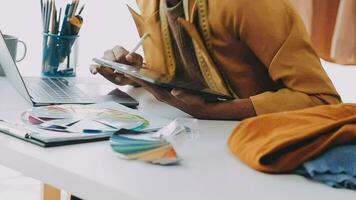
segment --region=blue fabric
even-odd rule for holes
[[[356,190],[356,145],[346,145],[333,148],[327,151],[323,154],[315,159],[306,162],[299,168],[295,172],[295,173],[312,179],[326,184],[332,187],[339,188],[344,188]]]

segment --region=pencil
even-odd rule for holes
[[[51,16],[50,14],[51,18],[50,29],[50,32],[51,34],[55,34],[56,24],[56,11],[55,2],[52,0]]]
[[[74,4],[74,0],[71,2],[73,3],[69,3],[66,5],[69,5],[68,16],[72,16],[71,15],[73,8]]]
[[[44,11],[43,0],[40,0],[41,11],[42,23],[44,26]]]
[[[52,9],[52,5],[53,1],[49,2],[48,0],[47,5],[48,3],[47,12],[47,16],[46,27],[45,32],[47,33],[49,32],[51,17]]]
[[[80,1],[81,0],[76,0],[72,14],[72,16],[74,16],[79,5]]]
[[[85,3],[80,9],[78,13],[78,15],[82,15],[81,14],[83,11],[85,7]]]
[[[44,6],[44,28],[43,32],[46,33],[47,31],[47,26],[48,14],[49,4],[48,0],[47,0]]]
[[[62,6],[59,11],[59,15],[57,23],[57,30],[58,28],[57,32],[59,32],[59,29],[61,21],[62,11]]]

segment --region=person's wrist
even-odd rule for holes
[[[241,100],[233,100],[235,101],[230,101],[220,102],[208,104],[210,106],[206,106],[205,114],[211,119],[218,119],[229,120],[233,119],[236,120],[240,120],[243,115],[242,111],[244,110],[240,108],[241,102]]]
[[[216,108],[216,105],[211,103],[206,103],[200,110],[199,115],[198,113],[199,117],[199,118],[206,119],[215,119],[218,114],[218,112]]]

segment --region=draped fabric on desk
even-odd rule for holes
[[[292,0],[304,21],[313,41],[314,46],[320,57],[329,61],[341,64],[356,64],[356,0]]]
[[[295,173],[312,179],[316,181],[324,183],[332,187],[339,188],[343,188],[352,189],[356,190],[356,144],[340,146],[331,149],[315,159],[305,162],[300,168],[295,171]]]
[[[337,105],[322,106],[296,111],[264,115],[241,122],[233,132],[228,141],[228,146],[234,155],[251,167],[262,172],[275,173],[284,173],[291,172],[306,161],[316,157],[330,148],[339,145],[356,142],[356,104],[341,104]]]

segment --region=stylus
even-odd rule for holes
[[[136,52],[143,43],[144,41],[149,35],[148,33],[145,33],[140,39],[136,45],[134,47],[129,53],[130,54],[132,54]],[[115,70],[114,69],[114,73],[116,73],[119,71]]]
[[[133,49],[128,53],[131,54],[132,54],[136,52],[143,43],[144,41],[149,35],[148,33],[145,33],[140,39]]]

